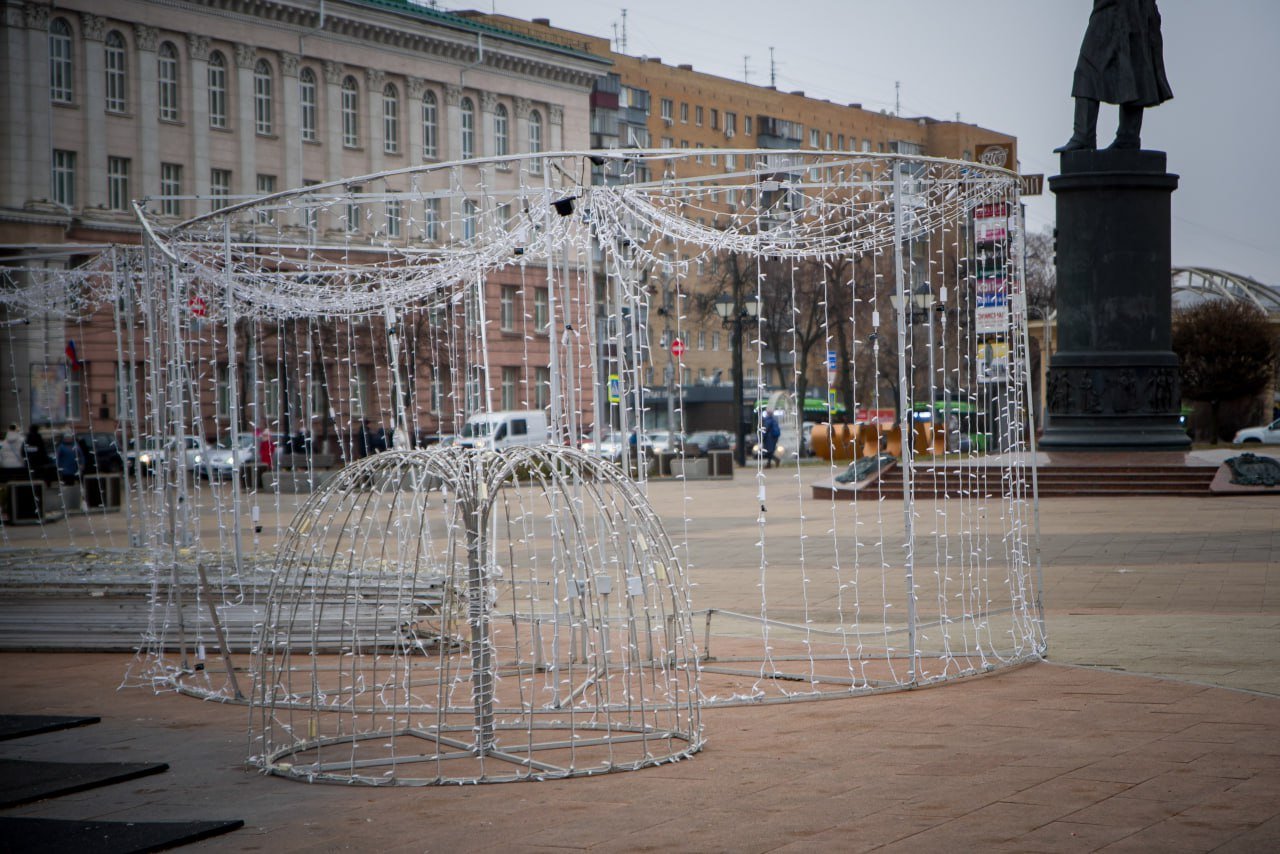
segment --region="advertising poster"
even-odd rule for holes
[[[63,423],[67,409],[67,365],[31,364],[30,369],[30,419],[33,424]]]
[[[997,276],[977,280],[975,287],[975,331],[980,334],[1000,333],[1006,331],[1008,324],[1007,289],[1005,277]]]
[[[978,369],[978,382],[983,383],[1005,382],[1008,378],[1008,362],[1009,352],[1007,342],[989,339],[978,345],[979,364]]]

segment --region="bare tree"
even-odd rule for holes
[[[1269,386],[1280,358],[1280,348],[1266,313],[1251,303],[1215,298],[1174,312],[1172,348],[1178,354],[1183,396],[1209,404],[1210,439],[1213,443],[1232,434],[1241,424],[1219,423],[1225,405],[1258,395]]]

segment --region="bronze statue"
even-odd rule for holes
[[[1171,99],[1173,95],[1165,73],[1160,17],[1155,0],[1095,0],[1083,41],[1075,73],[1072,94],[1075,99],[1074,128],[1072,138],[1055,152],[1096,149],[1096,124],[1100,101],[1119,105],[1119,127],[1110,149],[1139,149],[1143,109]]]

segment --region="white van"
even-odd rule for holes
[[[475,414],[469,417],[457,439],[459,446],[496,450],[508,447],[541,445],[547,443],[550,437],[546,412],[541,410],[517,410]]]

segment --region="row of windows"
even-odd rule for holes
[[[828,150],[872,152],[872,140],[863,138],[859,150],[857,137],[851,136],[846,140],[844,133],[834,134],[830,131],[823,132],[816,128],[810,128],[809,133],[809,147]],[[726,110],[723,114],[723,131],[728,138],[737,134],[738,115]],[[674,99],[662,98],[660,104],[661,118],[668,124],[674,123]],[[713,107],[710,111],[710,127],[715,130],[721,129],[721,112]],[[689,123],[690,105],[686,102],[680,102],[679,107],[680,123],[685,124]],[[753,116],[747,115],[742,117],[743,133],[748,136],[752,135],[754,130]],[[700,127],[704,125],[704,107],[694,105],[694,124]],[[883,153],[886,149],[884,142],[879,142],[878,148]],[[682,147],[688,147],[686,143],[682,143]]]
[[[51,197],[54,202],[73,209],[76,204],[76,178],[77,156],[75,151],[53,150],[51,176]],[[107,180],[107,208],[116,211],[130,210],[132,161],[128,158],[108,157]],[[185,213],[182,199],[184,171],[182,164],[162,163],[160,177],[162,215],[181,218]],[[417,237],[430,243],[440,239],[441,199],[425,199],[421,220],[417,224]],[[214,168],[210,170],[210,191],[212,209],[225,207],[231,194],[232,174],[230,169]],[[395,240],[403,237],[405,220],[403,202],[395,199],[384,202],[384,235]],[[338,215],[342,230],[352,233],[361,232],[365,216],[359,203],[350,201]],[[474,239],[478,231],[480,211],[475,202],[466,199],[463,206],[461,225],[464,240]],[[259,173],[256,177],[256,191],[265,196],[277,191],[277,176]],[[312,229],[319,228],[319,210],[314,207],[303,208],[303,225]],[[274,211],[263,209],[257,215],[260,224],[274,224]],[[535,302],[535,317],[542,317],[543,313]],[[510,213],[499,210],[499,216],[506,218]],[[539,330],[546,325],[546,320],[539,320]],[[357,193],[362,189],[356,186],[353,191]]]
[[[56,103],[74,103],[74,73],[71,30],[65,19],[57,18],[50,24],[50,99]],[[128,112],[128,58],[125,40],[118,30],[107,34],[104,45],[105,108],[112,113]],[[181,110],[178,53],[172,42],[161,43],[157,56],[158,115],[164,121],[179,121]],[[228,129],[230,108],[228,62],[221,51],[212,51],[207,62],[208,121],[212,128]],[[269,61],[259,58],[253,72],[254,131],[267,136],[274,134],[274,75]],[[319,142],[319,105],[317,77],[311,68],[302,68],[299,74],[300,133],[304,141]],[[360,146],[359,85],[353,75],[342,80],[340,104],[342,145],[351,149]],[[383,152],[396,155],[400,152],[401,116],[399,91],[394,83],[388,83],[381,92]],[[429,90],[422,95],[421,114],[424,159],[439,157],[439,106],[435,93]],[[474,99],[465,96],[460,103],[460,151],[463,159],[476,157],[476,120]],[[506,105],[496,105],[493,126],[494,155],[503,157],[511,153],[510,120]],[[543,150],[543,120],[540,111],[532,110],[528,122],[528,152],[537,154]]]
[[[513,286],[503,286],[500,293],[499,324],[501,330],[507,332],[516,331],[518,288]],[[533,289],[533,319],[535,331],[545,335],[549,331],[550,313],[548,291],[544,289]]]

